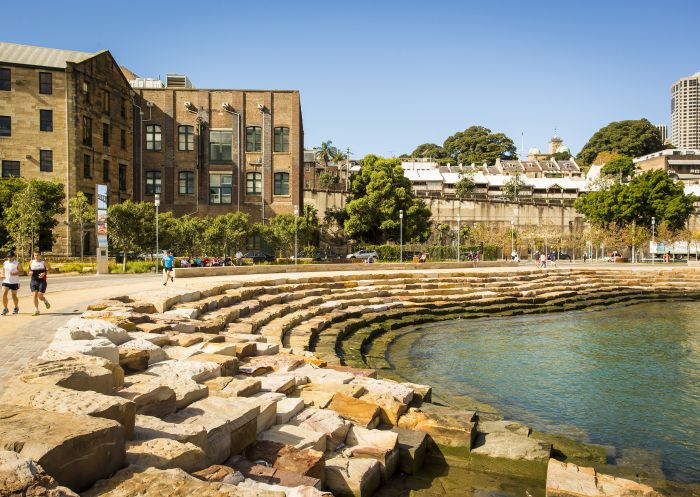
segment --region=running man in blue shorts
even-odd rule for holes
[[[166,286],[169,280],[174,283],[173,270],[174,261],[174,257],[169,249],[165,254],[163,258],[163,264],[164,270],[163,268],[164,279],[163,286]]]

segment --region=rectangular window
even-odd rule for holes
[[[0,68],[0,91],[11,91],[11,70],[7,68]]]
[[[126,150],[127,146],[127,135],[126,130],[122,129],[121,131],[120,129],[120,146],[122,150]]]
[[[120,191],[126,191],[127,189],[127,166],[123,164],[120,164],[119,167],[118,179],[119,181],[119,187]]]
[[[127,117],[127,106],[128,104],[126,100],[124,99],[122,99],[121,104],[120,114],[122,118],[126,119]]]
[[[53,114],[52,110],[40,109],[40,131],[44,131],[49,132],[53,131]]]
[[[39,72],[39,94],[52,94],[52,73],[48,72]]]
[[[210,137],[210,162],[231,161],[232,139],[232,131],[228,130],[211,130],[209,135]]]
[[[311,163],[306,163],[305,166],[305,170],[306,172],[310,172],[311,168]]]
[[[103,146],[107,146],[106,147],[110,146],[110,125],[107,123],[103,123],[102,126],[102,140]]]
[[[178,149],[181,151],[190,151],[194,150],[194,127],[189,125],[183,125],[178,127]]]
[[[246,152],[260,152],[262,149],[262,128],[258,126],[250,126],[246,128]]]
[[[92,176],[92,159],[90,155],[84,155],[83,166],[83,170],[84,178],[91,178]]]
[[[2,160],[2,178],[20,177],[20,162],[16,161]]]
[[[40,150],[40,171],[45,172],[53,172],[53,157],[52,150]]]
[[[289,173],[284,172],[280,173],[274,173],[274,195],[289,195]]]
[[[250,172],[246,174],[246,193],[249,194],[255,194],[253,195],[261,194],[262,190],[262,174],[258,172]]]
[[[162,140],[161,125],[146,125],[146,150],[151,151],[160,151],[162,146]]]
[[[86,102],[89,103],[91,102],[91,86],[89,81],[85,80],[82,85],[83,94],[84,94]]]
[[[224,174],[215,174],[211,173],[209,177],[209,188],[210,192],[209,199],[209,204],[231,204],[232,200],[232,175]]]
[[[106,183],[110,181],[110,176],[109,171],[110,161],[105,159],[103,161],[102,176],[102,180],[105,184]]]
[[[111,96],[110,92],[106,91],[103,91],[102,109],[104,113],[109,114],[111,109]]]
[[[161,194],[161,171],[147,171],[146,175],[145,194],[149,195]]]
[[[276,127],[274,130],[274,152],[289,152],[289,127]]]
[[[11,136],[11,117],[9,116],[0,116],[0,136]]]
[[[92,119],[84,116],[83,119],[83,145],[92,146]]]
[[[179,173],[179,182],[178,193],[181,195],[185,195],[194,194],[194,173],[189,171],[184,171]]]

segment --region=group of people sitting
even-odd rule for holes
[[[243,252],[238,251],[233,259],[227,255],[224,257],[211,257],[206,256],[184,257],[179,259],[179,265],[181,268],[200,267],[235,266],[233,265],[239,266],[243,265]]]

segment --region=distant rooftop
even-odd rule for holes
[[[65,50],[4,42],[0,42],[0,63],[17,64],[64,69],[66,68],[68,62],[78,63],[95,56],[100,52],[93,53]]]
[[[695,156],[700,155],[700,150],[692,149],[666,149],[646,155],[632,159],[635,163],[651,159],[656,157],[669,156]]]

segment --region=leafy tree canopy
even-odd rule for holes
[[[468,172],[460,172],[459,179],[455,185],[455,191],[458,197],[462,198],[468,195],[473,191],[475,187],[475,183],[473,178],[474,174],[473,170]]]
[[[584,166],[589,166],[601,152],[613,152],[631,157],[637,157],[664,149],[659,130],[646,119],[638,119],[613,122],[597,131],[588,141],[576,158],[577,162]]]
[[[459,163],[468,164],[474,163],[479,164],[483,163],[494,164],[497,158],[506,159],[511,159],[515,157],[516,153],[516,148],[512,140],[503,133],[492,133],[490,129],[480,126],[471,126],[465,130],[457,133],[451,136],[446,139],[443,146],[449,156]]]
[[[627,178],[633,176],[635,169],[635,165],[632,158],[624,155],[619,155],[606,162],[601,171],[602,174],[615,178]]]
[[[411,157],[418,158],[426,157],[430,157],[434,159],[445,159],[449,158],[449,154],[447,152],[443,147],[433,143],[424,143],[415,148],[413,152],[411,153]]]
[[[585,215],[591,223],[604,227],[612,225],[625,226],[633,222],[638,226],[650,228],[652,216],[656,218],[657,225],[666,222],[672,230],[682,229],[693,210],[693,204],[696,199],[694,195],[685,195],[683,185],[670,179],[664,170],[653,170],[635,177],[627,184],[614,184],[608,190],[592,191],[578,198],[574,205],[577,211]]]
[[[120,204],[109,206],[107,215],[108,237],[115,248],[126,253],[138,251],[150,251],[155,248],[155,207],[149,202],[136,203],[128,200]],[[124,257],[124,271],[126,271],[126,257]]]
[[[404,210],[403,232],[405,240],[426,240],[430,235],[430,210],[421,199],[415,198],[410,181],[404,176],[400,158],[384,158],[368,154],[362,161],[361,171],[352,178],[351,191],[352,199],[346,207],[348,217],[344,222],[345,231],[349,237],[369,242],[384,242],[390,238],[398,239],[400,228],[399,210]]]

